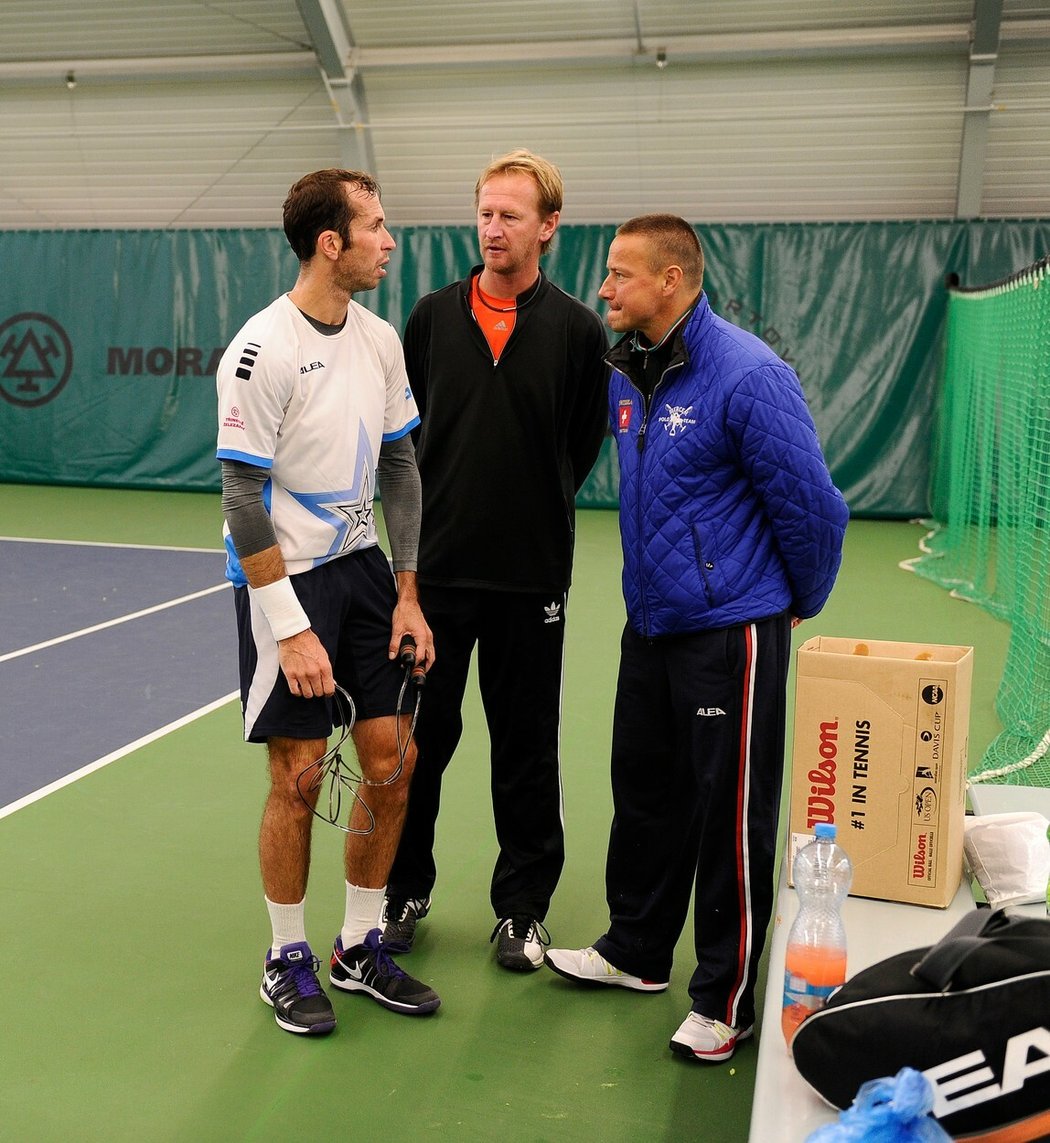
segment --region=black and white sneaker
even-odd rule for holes
[[[435,1011],[440,1005],[440,999],[434,991],[402,970],[393,959],[391,953],[407,951],[401,944],[383,942],[380,929],[376,928],[370,931],[363,943],[344,950],[340,936],[336,939],[331,961],[330,982],[342,991],[365,993],[390,1010],[404,1014],[421,1015]]]
[[[385,944],[397,943],[406,945],[405,951],[410,951],[414,942],[417,923],[429,913],[431,905],[431,899],[428,895],[425,899],[389,897],[384,900],[383,917],[384,927],[382,939]]]
[[[550,937],[544,927],[532,915],[516,914],[501,919],[497,924],[490,938],[490,943],[498,938],[496,954],[498,963],[505,968],[518,971],[531,971],[539,968],[543,965],[544,946],[550,944]]]
[[[274,1009],[276,1023],[282,1028],[293,1033],[318,1035],[328,1033],[335,1027],[336,1019],[331,1003],[315,976],[321,964],[305,941],[283,945],[276,957],[268,949],[260,990],[260,997]]]

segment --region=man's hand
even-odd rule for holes
[[[393,613],[391,637],[388,649],[388,658],[394,660],[398,658],[401,641],[406,634],[411,635],[415,643],[415,670],[425,673],[436,660],[432,633],[421,610],[418,599],[416,576],[415,571],[397,571],[395,575],[398,591],[398,600]]]
[[[391,638],[387,655],[392,660],[397,658],[401,640],[405,634],[411,635],[415,643],[415,660],[417,668],[428,670],[435,660],[435,654],[432,633],[417,602],[413,600],[399,601],[393,613]]]
[[[335,691],[334,676],[328,655],[312,629],[308,629],[278,642],[280,665],[292,694],[305,698],[331,696]]]

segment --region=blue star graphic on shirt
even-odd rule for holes
[[[371,534],[374,528],[373,488],[375,467],[366,433],[361,431],[358,452],[359,463],[358,478],[352,488],[314,493],[288,492],[300,505],[334,529],[335,537],[324,559],[354,549],[360,542]]]

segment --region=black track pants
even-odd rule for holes
[[[649,641],[624,629],[613,729],[612,782],[614,810],[606,872],[610,928],[595,946],[617,968],[654,981],[669,980],[674,948],[684,926],[693,893],[697,967],[688,986],[694,1011],[740,1028],[753,1024],[756,974],[773,905],[773,874],[783,766],[786,687],[790,650],[790,617],[784,615],[743,626]]]
[[[421,586],[421,606],[434,635],[436,662],[427,677],[416,736],[419,752],[403,834],[389,880],[388,894],[399,897],[426,898],[435,883],[434,843],[443,774],[453,756],[462,733],[461,709],[474,645],[478,647],[478,678],[491,744],[491,797],[499,851],[491,881],[491,903],[497,918],[520,912],[543,920],[564,864],[563,810],[559,750],[565,596]],[[481,788],[468,813],[480,810]]]

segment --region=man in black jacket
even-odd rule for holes
[[[471,656],[477,644],[479,683],[490,736],[493,810],[499,850],[491,885],[498,962],[511,970],[540,968],[545,934],[542,924],[564,862],[559,745],[561,690],[566,594],[570,582],[574,535],[574,498],[597,457],[605,430],[608,372],[602,358],[607,346],[603,324],[594,312],[553,285],[538,266],[559,223],[563,186],[557,167],[526,151],[515,151],[489,164],[476,183],[477,230],[483,263],[466,278],[420,299],[408,319],[404,342],[409,379],[422,417],[416,452],[424,492],[419,564],[421,598],[439,655],[429,675],[417,735],[419,752],[406,822],[388,886],[385,938],[412,944],[417,921],[428,912],[436,873],[433,852],[442,776],[462,734],[461,710]]]

